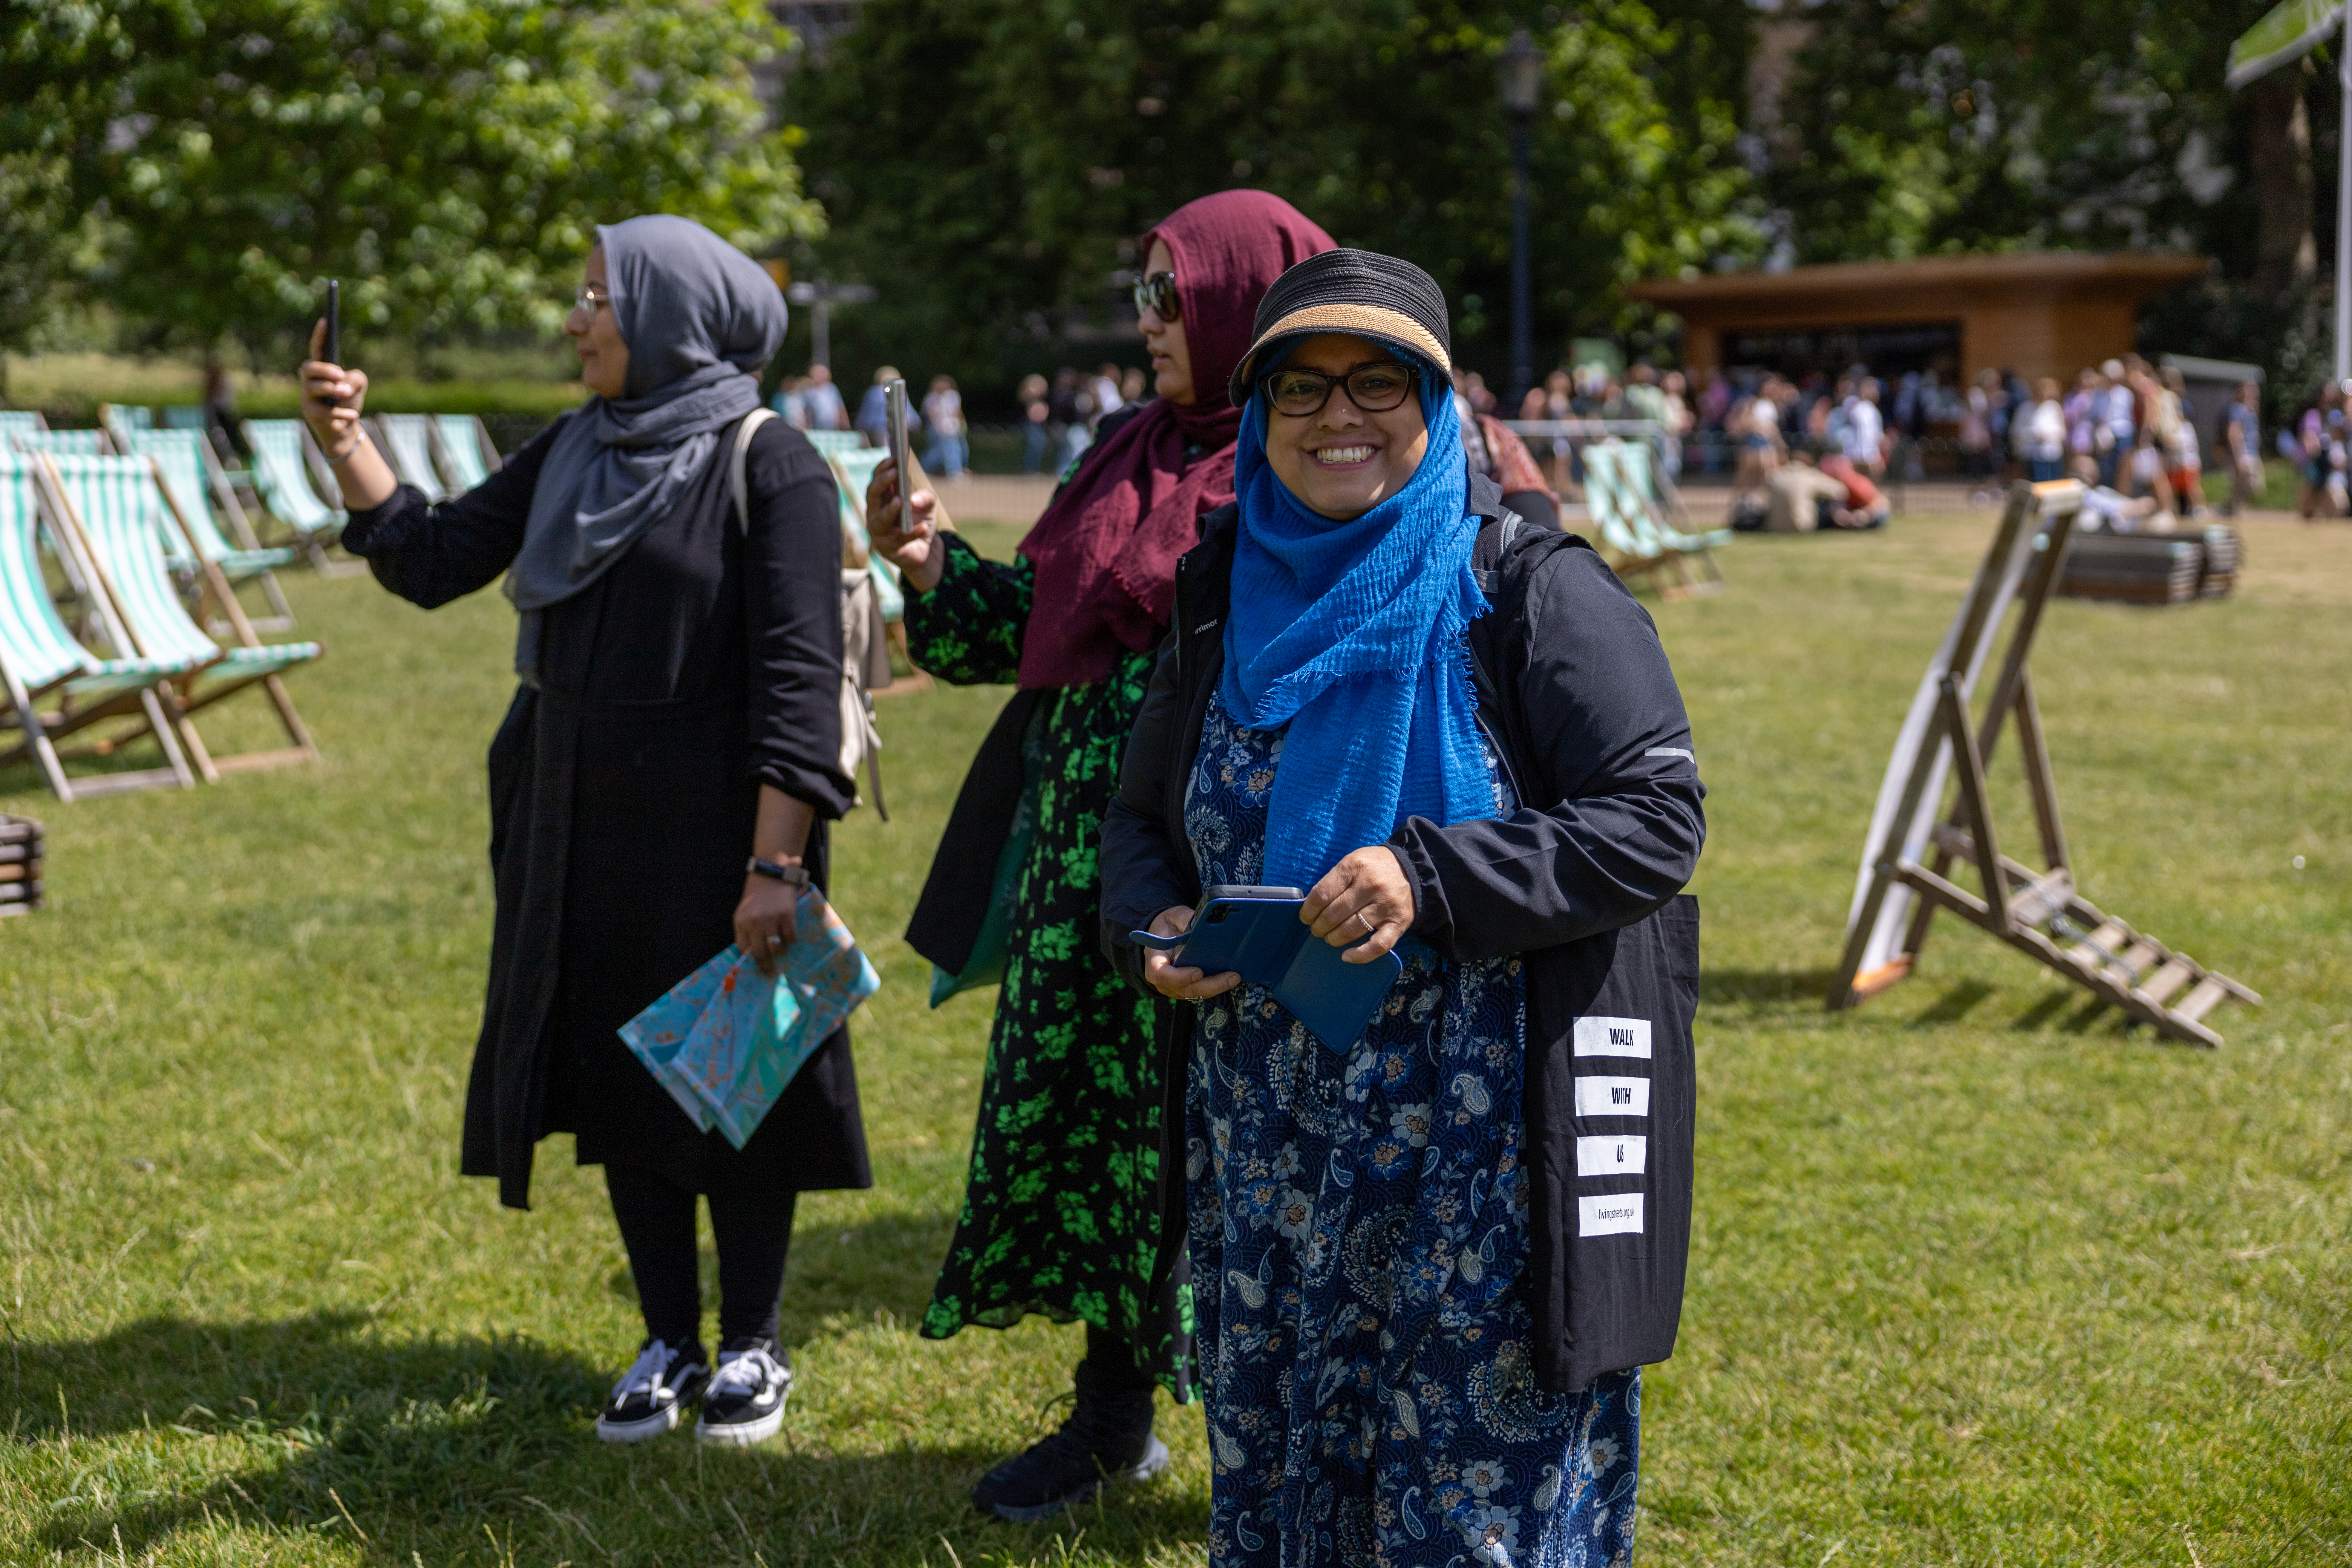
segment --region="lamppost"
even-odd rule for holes
[[[1543,57],[1534,47],[1526,26],[1517,26],[1497,63],[1501,104],[1510,117],[1513,167],[1513,224],[1511,272],[1512,310],[1512,368],[1508,407],[1513,416],[1534,380],[1529,244],[1529,153],[1530,127],[1541,89]]]

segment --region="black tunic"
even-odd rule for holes
[[[641,1165],[700,1190],[714,1162],[744,1163],[783,1190],[871,1185],[846,1026],[809,1059],[742,1151],[695,1127],[617,1037],[617,1028],[730,942],[762,782],[811,805],[818,816],[806,852],[813,878],[825,883],[826,825],[854,804],[854,784],[840,769],[839,497],[829,468],[800,433],[772,420],[753,434],[748,458],[749,534],[738,526],[729,484],[735,426],[722,430],[714,458],[673,509],[592,586],[542,612],[539,656],[489,749],[491,840],[497,912],[484,1019],[467,1092],[462,1170],[499,1180],[502,1203],[526,1207],[534,1142],[551,1131],[574,1132],[579,1163]],[[519,550],[551,427],[472,492],[436,507],[405,485],[381,508],[352,512],[343,541],[392,592],[429,609],[485,587],[507,569]]]

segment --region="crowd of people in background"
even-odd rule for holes
[[[2254,504],[2265,483],[2259,384],[2237,386],[2217,426],[2219,450],[2207,453],[2198,409],[2181,372],[2130,354],[2081,369],[2070,386],[1990,368],[1965,384],[1948,383],[1933,369],[1880,377],[1860,363],[1837,375],[1708,371],[1695,390],[1683,372],[1636,363],[1621,373],[1598,363],[1554,370],[1528,390],[1515,412],[1517,422],[1549,422],[1564,428],[1528,447],[1553,496],[1572,500],[1581,494],[1580,445],[1619,422],[1643,422],[1657,431],[1648,443],[1669,482],[1692,470],[1730,479],[1732,524],[1747,528],[1808,527],[1874,528],[1888,515],[1888,479],[1923,479],[1929,437],[1955,431],[1958,473],[1979,502],[1990,503],[2009,480],[2074,478],[2141,510],[2194,518]],[[1150,396],[1144,371],[1110,363],[1024,376],[1016,390],[1022,474],[1063,475],[1090,446],[1104,420]],[[2351,516],[2347,388],[2326,383],[2274,436],[2275,452],[2298,472],[2303,516]],[[853,417],[828,367],[820,363],[782,382],[771,406],[801,430],[857,430],[875,447],[887,439],[884,387],[901,373],[880,366]],[[971,468],[970,428],[955,379],[935,374],[918,406],[921,461],[935,478],[957,479]],[[1463,372],[1456,389],[1466,429],[1504,418],[1501,400],[1476,371]],[[2210,459],[2228,473],[2209,498],[2205,472]]]

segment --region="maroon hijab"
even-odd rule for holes
[[[1034,596],[1018,676],[1023,688],[1062,688],[1108,679],[1126,651],[1147,651],[1161,638],[1171,608],[1175,562],[1198,541],[1198,518],[1234,499],[1234,451],[1241,414],[1227,400],[1226,383],[1247,348],[1259,300],[1277,277],[1300,259],[1335,247],[1330,237],[1282,199],[1263,192],[1241,189],[1210,195],[1183,205],[1142,238],[1144,255],[1156,237],[1170,249],[1196,400],[1188,406],[1156,398],[1087,453],[1019,548],[1034,565]]]

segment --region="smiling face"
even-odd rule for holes
[[[1150,359],[1158,395],[1174,404],[1189,405],[1196,399],[1185,332],[1181,316],[1182,279],[1177,279],[1179,320],[1163,320],[1155,310],[1143,310],[1139,321]],[[1154,239],[1145,265],[1146,277],[1157,272],[1174,272],[1173,254],[1164,240]]]
[[[585,267],[584,282],[601,303],[577,304],[565,319],[564,329],[573,340],[582,365],[582,380],[591,390],[608,399],[619,399],[625,391],[629,352],[610,302],[605,255],[600,246],[592,251]]]
[[[1297,417],[1267,408],[1266,454],[1275,473],[1296,498],[1317,513],[1335,521],[1350,521],[1402,489],[1415,473],[1428,447],[1428,431],[1416,386],[1391,409],[1369,413],[1357,406],[1343,384],[1333,385],[1322,407],[1313,414]],[[1320,334],[1301,342],[1283,361],[1282,369],[1314,371],[1341,378],[1361,365],[1399,363],[1396,352],[1353,335]]]

